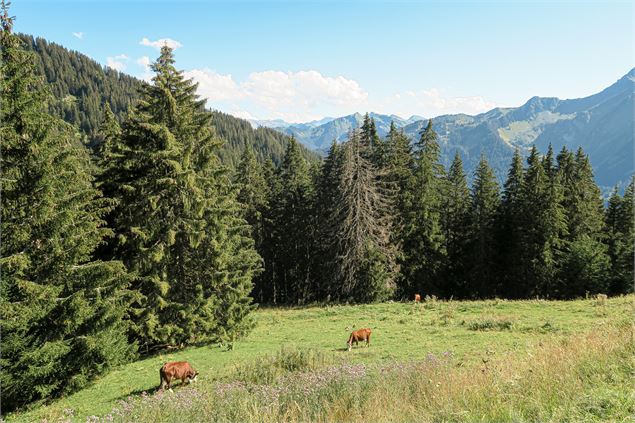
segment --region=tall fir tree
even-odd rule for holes
[[[499,212],[500,200],[499,186],[495,176],[486,159],[482,156],[475,172],[473,186],[471,194],[471,205],[470,209],[471,233],[469,252],[465,258],[469,262],[468,279],[468,296],[485,298],[495,296],[501,292],[498,281],[496,240],[495,236],[497,216]]]
[[[264,173],[261,165],[257,162],[252,149],[248,146],[244,151],[238,166],[235,172],[234,181],[237,191],[237,199],[242,206],[245,219],[252,229],[252,237],[254,238],[256,249],[260,249],[264,235],[263,220],[264,211],[268,208],[268,203],[270,195],[269,191],[269,187],[264,177]]]
[[[335,232],[337,256],[335,263],[333,277],[338,285],[335,294],[337,299],[358,302],[368,302],[388,299],[394,292],[395,264],[395,250],[390,239],[392,223],[392,211],[389,198],[383,193],[377,170],[371,161],[368,144],[362,140],[358,132],[353,132],[343,147],[339,186],[339,194],[334,226]]]
[[[520,281],[524,296],[552,296],[557,288],[557,263],[564,248],[563,239],[567,232],[566,218],[562,204],[562,188],[558,178],[550,179],[545,170],[545,164],[534,145],[527,160],[528,165],[521,191],[522,216],[521,225],[522,250],[520,258]]]
[[[604,207],[601,193],[594,180],[592,167],[585,153],[580,148],[574,156],[564,148],[557,156],[557,176],[563,184],[563,197],[562,201],[567,223],[567,234],[565,238],[565,247],[560,262],[559,286],[556,295],[565,298],[579,297],[588,294],[603,293],[608,290],[610,264],[605,242]]]
[[[405,231],[408,213],[412,206],[412,188],[414,183],[413,176],[414,162],[409,138],[404,134],[403,129],[399,131],[392,121],[390,129],[384,142],[385,150],[384,169],[385,173],[384,184],[390,194],[393,205],[393,224],[391,236],[391,241],[397,250],[397,263],[401,263],[404,259],[402,247],[405,241]],[[405,285],[402,279],[402,274],[400,270],[397,274],[397,286]]]
[[[251,235],[254,240],[255,247],[260,256],[263,257],[265,245],[266,229],[267,231],[265,220],[269,207],[270,195],[269,186],[265,178],[265,173],[262,167],[257,161],[254,153],[251,147],[247,146],[244,151],[235,173],[234,180],[237,191],[237,200],[242,205],[243,215],[245,219],[251,228]],[[254,279],[254,298],[261,302],[264,300],[264,294],[262,289],[264,273],[262,273]]]
[[[329,300],[336,297],[336,289],[334,277],[334,269],[337,255],[336,248],[335,229],[336,215],[340,196],[339,187],[342,162],[342,149],[334,140],[325,159],[322,164],[316,188],[315,214],[317,221],[317,228],[316,251],[314,255],[316,260],[314,264],[315,270],[313,274],[317,284],[316,291],[317,299]]]
[[[263,272],[256,280],[257,285],[254,287],[257,300],[261,303],[276,304],[279,296],[279,275],[277,266],[279,261],[280,253],[278,249],[279,244],[278,239],[278,210],[276,202],[280,198],[282,189],[279,174],[271,158],[265,162],[263,166],[263,178],[267,185],[267,189],[268,197],[267,202],[268,206],[263,213],[263,237],[260,251],[264,264],[264,268]]]
[[[0,380],[3,411],[10,411],[35,401],[48,399],[77,390],[110,368],[131,358],[136,347],[127,342],[127,323],[124,318],[129,299],[126,289],[129,279],[121,262],[93,260],[93,252],[109,232],[102,219],[109,207],[93,186],[88,153],[76,137],[74,128],[47,113],[51,97],[40,78],[36,77],[33,54],[25,51],[21,41],[12,32],[13,19],[8,14],[8,4],[2,3],[0,42],[0,134],[1,142],[0,167],[2,171],[0,269],[2,280],[0,291],[0,317],[2,348]]]
[[[308,235],[311,230],[313,219],[311,219],[313,195],[308,165],[302,157],[296,140],[292,137],[287,148],[284,160],[279,169],[280,187],[275,203],[275,228],[276,268],[275,283],[279,285],[276,294],[276,302],[291,304],[303,303],[309,299],[309,288],[311,281],[311,251],[312,241]]]
[[[441,271],[445,265],[446,254],[443,233],[441,225],[441,199],[444,170],[439,161],[440,149],[437,139],[437,135],[432,126],[430,119],[425,129],[421,132],[421,136],[415,147],[414,157],[415,161],[415,167],[411,194],[412,202],[404,225],[405,237],[403,248],[403,259],[401,265],[403,283],[400,287],[400,295],[409,296],[414,293],[437,295],[443,294],[442,278]]]
[[[120,196],[118,190],[123,180],[120,171],[114,171],[123,166],[116,166],[115,162],[121,161],[124,157],[121,136],[121,128],[115,116],[110,107],[109,103],[105,103],[104,113],[97,136],[101,140],[94,151],[94,161],[97,167],[97,171],[94,184],[102,193],[106,201],[110,202],[110,210],[104,217],[107,227],[114,227],[114,215],[113,211],[117,204],[117,200]],[[96,257],[106,260],[114,259],[114,254],[113,250],[114,246],[114,242],[103,242],[96,251]]]
[[[411,197],[412,193],[414,160],[412,154],[409,138],[404,134],[403,130],[399,131],[393,121],[391,122],[390,130],[384,143],[385,147],[385,181],[390,189],[394,191],[397,226],[403,226],[404,220],[403,212],[408,209],[412,202]]]
[[[447,265],[445,273],[445,296],[464,297],[468,294],[466,290],[468,277],[467,268],[468,243],[470,239],[470,194],[460,155],[457,151],[448,172],[445,185],[443,200],[442,224],[447,254]]]
[[[121,181],[119,203],[115,211],[116,253],[135,275],[133,287],[137,295],[130,314],[134,324],[133,336],[138,339],[144,352],[171,345],[184,345],[216,341],[231,342],[235,336],[248,330],[252,279],[258,267],[258,259],[225,168],[220,165],[216,154],[220,145],[211,127],[211,115],[204,110],[204,102],[196,94],[197,85],[187,79],[175,68],[172,50],[164,46],[152,69],[155,73],[151,84],[143,87],[140,102],[122,126],[123,159],[114,162],[109,172],[118,174]]]
[[[623,197],[620,196],[616,187],[611,195],[605,215],[605,219],[608,235],[606,239],[611,268],[608,293],[614,295],[634,292],[634,270],[635,221],[635,201],[634,197],[635,187],[635,176],[626,189]]]
[[[502,295],[509,298],[519,298],[525,294],[525,287],[521,285],[521,275],[522,271],[521,262],[523,249],[522,240],[523,215],[522,192],[524,173],[522,158],[519,150],[516,148],[504,186],[500,210],[498,215],[496,236],[497,256],[498,267],[500,271],[499,282]]]
[[[542,160],[546,175],[549,180],[553,180],[556,176],[557,169],[554,163],[554,156],[553,147],[551,143],[548,146],[547,152]]]
[[[385,176],[384,169],[386,165],[387,155],[387,146],[385,141],[380,138],[376,126],[375,120],[367,113],[366,113],[359,133],[361,142],[365,145],[367,152],[364,154],[368,154],[368,158],[378,172],[378,180]]]

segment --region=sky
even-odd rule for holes
[[[250,119],[281,119],[294,123],[361,112],[430,117],[451,113],[476,114],[497,107],[518,107],[535,95],[573,99],[593,94],[612,84],[635,66],[635,9],[633,1],[539,1],[529,2],[507,1],[280,1],[112,1],[78,0],[72,1],[12,0],[11,14],[16,16],[15,30],[44,38],[87,55],[104,65],[149,81],[152,75],[149,66],[158,56],[160,46],[166,43],[175,49],[176,66],[199,83],[199,94],[208,99],[208,107]]]

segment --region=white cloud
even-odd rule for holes
[[[364,104],[368,97],[368,93],[363,90],[356,81],[341,76],[333,77],[327,77],[314,70],[291,72],[271,71],[257,72],[250,74],[247,80],[241,86],[247,94],[257,102],[268,108],[275,110],[282,108],[304,109],[307,111],[320,104],[328,104],[342,106],[354,106]]]
[[[127,66],[125,62],[129,60],[128,56],[124,54],[120,54],[120,55],[109,57],[107,57],[107,66],[112,69],[116,70],[120,72],[126,69]]]
[[[236,82],[231,75],[223,75],[208,69],[195,69],[185,73],[186,77],[194,79],[199,85],[199,94],[209,100],[211,107],[218,107],[214,103],[226,101],[241,102],[240,112],[245,118],[247,113],[253,118],[253,112],[245,112],[246,108],[258,110],[258,113],[265,114],[267,118],[278,118],[293,122],[299,122],[322,118],[320,110],[331,110],[335,113],[352,113],[366,103],[368,95],[356,81],[340,76],[333,77],[325,76],[314,70],[294,72],[284,72],[271,70],[251,73],[243,82]]]
[[[184,73],[199,84],[198,93],[208,100],[208,106],[225,111],[240,117],[252,119],[282,119],[288,122],[305,122],[322,118],[326,116],[341,116],[353,113],[370,111],[387,114],[395,114],[406,118],[414,114],[429,117],[433,117],[444,114],[459,113],[477,114],[492,109],[498,105],[480,96],[451,96],[436,88],[400,91],[382,98],[373,97],[354,80],[341,76],[326,76],[315,70],[288,72],[272,70],[251,73],[243,81],[237,81],[229,74],[224,75],[209,69],[195,69]]]
[[[433,117],[445,114],[453,114],[457,113],[476,114],[484,112],[498,106],[498,104],[488,100],[481,96],[459,96],[455,97],[447,95],[441,90],[437,88],[419,90],[409,90],[395,94],[375,104],[372,110],[382,113],[396,114],[404,117],[408,117],[414,114],[429,117]]]
[[[164,38],[153,41],[149,40],[146,36],[138,43],[141,45],[152,47],[159,50],[165,45],[166,45],[174,50],[183,46],[181,43],[175,40],[168,38]]]
[[[422,90],[421,94],[418,98],[419,102],[425,105],[429,105],[436,109],[450,113],[456,113],[460,112],[467,113],[477,113],[489,110],[495,107],[495,103],[487,101],[482,96],[462,97],[444,97],[439,89],[433,88],[429,90]]]
[[[142,74],[138,76],[143,80],[147,82],[150,82],[152,78],[153,74],[150,67],[151,63],[151,59],[147,56],[142,56],[142,57],[137,58],[136,63],[143,68]]]
[[[81,40],[83,40],[84,34],[83,32],[72,32],[72,35],[77,38]]]
[[[149,69],[151,62],[150,58],[147,56],[143,56],[139,58],[138,58],[136,62],[138,64],[146,69],[146,70]]]
[[[214,102],[228,100],[236,100],[244,98],[245,94],[235,82],[231,75],[222,75],[210,69],[195,69],[190,71],[184,72],[184,76],[189,79],[193,79],[195,82],[199,83],[198,94],[205,98],[210,102]]]

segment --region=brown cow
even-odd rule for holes
[[[371,329],[369,328],[363,328],[365,329],[360,329],[352,332],[349,338],[348,343],[348,350],[351,351],[353,342],[358,346],[358,341],[366,341],[366,346],[368,347],[370,343]]]
[[[186,381],[189,383],[195,382],[197,378],[198,372],[194,370],[190,364],[184,360],[180,362],[168,362],[164,364],[160,370],[160,381],[161,379],[160,389],[164,389],[167,384],[167,389],[171,391],[171,382],[175,380],[180,379],[183,385]]]
[[[415,294],[414,302],[415,301],[417,303],[421,301],[421,297],[420,294]]]

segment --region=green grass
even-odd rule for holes
[[[501,370],[499,376],[480,380],[480,387],[489,386],[492,393],[500,388],[500,403],[466,395],[461,404],[449,401],[436,406],[432,420],[450,421],[470,420],[460,412],[498,403],[498,408],[486,412],[489,417],[504,420],[562,420],[566,414],[582,413],[572,420],[601,420],[610,411],[619,416],[631,410],[632,397],[623,397],[629,381],[622,378],[633,368],[622,368],[617,358],[628,345],[619,341],[626,336],[623,328],[632,323],[633,295],[601,302],[595,300],[561,301],[432,301],[419,304],[403,303],[259,310],[255,314],[257,325],[249,336],[235,343],[232,352],[215,346],[186,349],[141,360],[114,370],[84,390],[50,404],[4,417],[9,421],[56,421],[72,415],[72,420],[85,421],[87,416],[107,414],[127,397],[133,405],[144,391],[152,392],[159,384],[159,369],[165,361],[187,360],[200,371],[197,389],[204,394],[197,407],[208,414],[191,415],[191,419],[232,419],[231,413],[219,417],[209,403],[216,401],[215,387],[220,383],[242,382],[263,385],[274,384],[291,372],[318,372],[322,368],[363,364],[367,376],[347,385],[347,389],[315,393],[312,398],[316,405],[307,416],[291,406],[270,415],[262,412],[251,397],[238,397],[233,419],[245,419],[245,409],[261,416],[269,415],[271,420],[364,420],[338,415],[344,400],[352,401],[349,407],[358,408],[360,401],[377,401],[380,407],[391,408],[396,420],[408,421],[424,412],[423,406],[433,404],[428,397],[414,408],[398,402],[405,390],[415,397],[431,387],[387,373],[392,385],[379,382],[378,372],[397,363],[425,362],[430,356],[439,357],[450,351],[452,358],[437,376],[430,375],[429,380],[442,382],[444,378],[470,381],[472,372],[487,363],[494,363],[504,369],[504,363],[515,363],[511,368],[528,371],[528,357],[549,346],[551,353],[567,343],[569,351],[563,356],[576,359],[556,373],[568,374],[575,380],[587,378],[594,383],[580,391],[576,386],[558,396],[549,391],[538,397],[540,408],[506,397],[509,386],[498,386],[504,381],[513,385],[515,377],[533,380],[524,373],[517,377]],[[371,327],[373,331],[370,348],[358,347],[347,353],[346,342],[351,329]],[[135,408],[135,420],[144,421],[178,419],[167,414],[161,417],[148,408]],[[584,339],[590,352],[597,350],[597,357],[573,354],[578,339]],[[593,342],[610,330],[613,335],[613,344],[593,346]],[[568,392],[575,392],[587,395],[575,400],[578,408],[566,408]],[[598,374],[614,367],[614,381],[599,378]],[[600,356],[604,361],[602,369],[586,363],[597,362]],[[387,415],[369,415],[368,419],[383,420]],[[538,395],[541,391],[534,386],[524,386]],[[178,396],[190,388],[177,389]],[[387,403],[381,401],[381,396],[388,398]],[[539,375],[551,374],[548,369]]]

